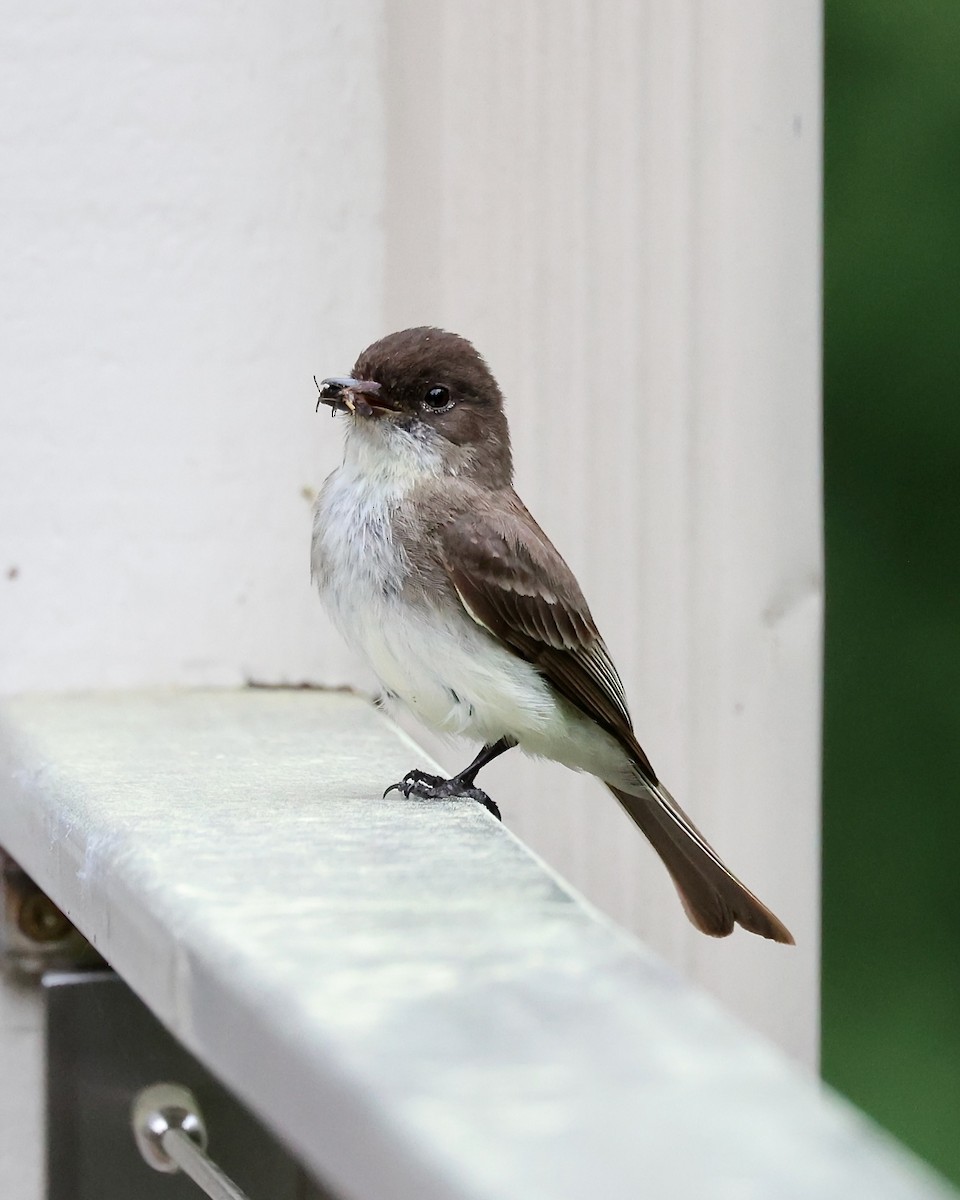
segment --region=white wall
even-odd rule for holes
[[[314,417],[313,373],[382,331],[384,129],[380,5],[369,0],[316,4],[295,0],[236,9],[213,2],[116,3],[86,9],[25,4],[6,7],[0,107],[4,153],[0,299],[3,338],[2,513],[0,690],[241,681],[247,676],[316,678],[327,659],[323,646],[310,638],[318,613],[307,575],[310,499],[303,494],[336,462],[336,451]]]
[[[398,325],[436,320],[475,339],[507,389],[521,492],[580,576],[627,684],[641,738],[661,774],[732,864],[793,928],[801,945],[791,952],[742,935],[715,945],[688,928],[662,869],[600,787],[545,764],[498,763],[485,778],[511,825],[603,906],[807,1062],[814,1061],[817,1032],[820,557],[819,478],[819,237],[820,5],[813,0],[540,0],[476,3],[287,0],[239,9],[203,2],[41,6],[7,5],[0,89],[0,363],[0,691],[271,680],[367,681],[323,619],[308,583],[309,494],[339,458],[340,427],[315,415],[312,375],[344,371],[367,342]],[[0,1178],[29,1200],[37,1164],[17,1143],[32,1135],[22,1098],[38,1052],[36,1033],[14,1072],[0,1072]],[[0,1031],[4,1056],[27,1020],[20,1004]]]
[[[178,682],[240,684],[247,677],[302,679],[335,674],[308,576],[309,489],[336,463],[337,451],[314,415],[313,375],[382,332],[384,131],[381,5],[373,0],[281,0],[237,7],[204,0],[120,0],[89,6],[12,1],[4,6],[0,92],[0,692]],[[39,1015],[36,1003],[7,987],[0,1000],[0,1194],[25,1200],[39,1197]]]

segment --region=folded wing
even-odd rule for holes
[[[634,734],[622,684],[573,573],[519,500],[514,497],[509,507],[500,507],[495,514],[467,512],[441,528],[443,564],[469,616],[523,659],[532,663],[558,692],[619,742],[638,770],[636,795],[611,786],[611,791],[658,852],[673,879],[690,920],[701,930],[713,936],[727,936],[736,924],[775,941],[793,943],[793,937],[777,917],[734,876],[661,783]]]

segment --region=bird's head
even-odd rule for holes
[[[326,378],[319,383],[319,402],[350,415],[348,455],[352,444],[366,458],[393,458],[411,468],[418,463],[424,471],[480,479],[489,486],[508,486],[512,473],[509,437],[501,391],[486,363],[470,342],[455,334],[434,327],[418,327],[389,334],[362,351],[350,376]]]

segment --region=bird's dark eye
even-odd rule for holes
[[[429,388],[425,393],[423,399],[423,406],[427,409],[434,411],[442,411],[451,408],[453,403],[449,388],[441,385],[436,385]]]

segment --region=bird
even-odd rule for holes
[[[659,854],[694,927],[715,938],[729,935],[736,926],[779,943],[793,944],[789,930],[728,868],[660,780],[634,731],[623,685],[573,572],[514,491],[510,437],[501,389],[483,357],[465,337],[439,328],[422,326],[388,334],[362,351],[349,376],[330,376],[317,383],[317,403],[346,416],[343,463],[325,480],[314,506],[311,570],[321,598],[343,639],[372,667],[389,699],[401,701],[430,729],[479,741],[482,748],[470,764],[450,779],[413,770],[386,790],[423,798],[460,796],[478,801],[499,817],[497,806],[475,783],[479,769],[515,747],[601,779]]]

